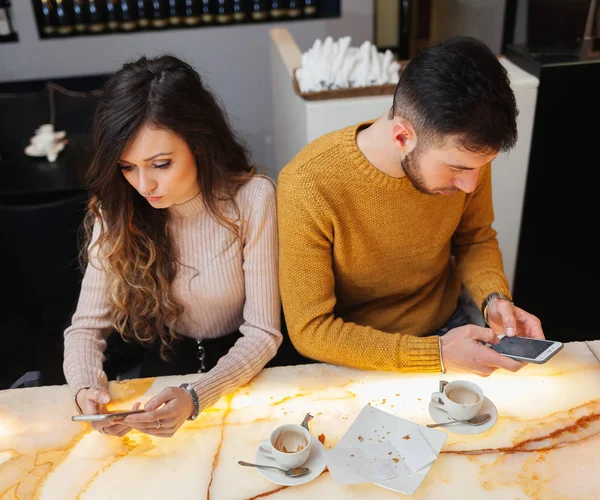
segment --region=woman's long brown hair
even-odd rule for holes
[[[126,64],[106,82],[95,114],[93,142],[94,155],[87,179],[91,197],[84,225],[86,238],[82,254],[86,263],[92,255],[96,255],[108,278],[107,294],[112,306],[114,328],[126,339],[146,343],[160,341],[161,354],[164,358],[175,336],[178,318],[184,309],[174,298],[171,287],[177,271],[177,261],[168,232],[169,210],[154,209],[126,180],[117,165],[120,155],[142,127],[149,126],[170,130],[186,141],[191,151],[195,154],[202,200],[210,215],[219,223],[230,229],[235,237],[239,237],[239,211],[234,199],[236,192],[254,175],[254,168],[249,164],[247,151],[233,133],[219,104],[190,65],[172,56],[163,56],[152,59],[143,57],[135,62]]]

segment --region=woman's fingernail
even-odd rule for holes
[[[507,336],[514,336],[515,334],[515,329],[512,327],[510,327],[506,329],[506,332]]]

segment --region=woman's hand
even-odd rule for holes
[[[160,437],[171,437],[192,414],[194,410],[194,406],[191,394],[187,390],[177,387],[168,387],[162,391],[156,396],[146,403],[144,407],[145,412],[138,414],[129,416],[124,419],[124,423],[143,433]],[[139,408],[139,402],[135,405]]]
[[[106,404],[110,402],[110,396],[105,390],[99,389],[88,388],[80,390],[77,394],[77,402],[84,414],[107,414]],[[132,429],[131,426],[125,425],[121,422],[115,421],[102,421],[100,422],[90,422],[91,426],[96,430],[104,434],[113,435],[119,437],[126,435]]]

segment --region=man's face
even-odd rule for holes
[[[481,168],[495,159],[498,153],[474,153],[457,147],[454,141],[448,141],[442,146],[432,146],[422,151],[419,147],[405,156],[401,163],[403,170],[415,188],[422,193],[433,195],[437,194],[450,195],[460,190],[469,193],[475,190],[479,174]]]

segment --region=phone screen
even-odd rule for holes
[[[491,347],[492,349],[501,354],[505,354],[517,356],[530,359],[535,359],[553,344],[551,341],[532,339],[520,337],[510,337],[506,336],[501,339],[499,343]]]

